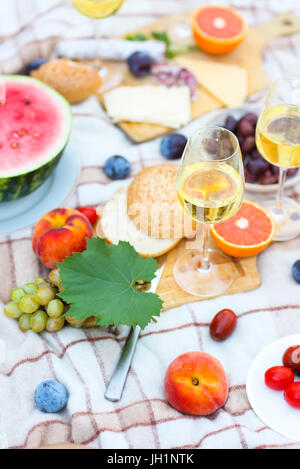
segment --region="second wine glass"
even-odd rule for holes
[[[268,208],[276,223],[275,241],[283,241],[295,238],[300,232],[300,205],[293,200],[284,196],[284,185],[286,174],[288,169],[296,171],[300,164],[300,77],[296,76],[285,76],[280,78],[272,84],[264,103],[256,128],[256,140],[259,151],[266,160],[279,168],[279,185],[276,201],[267,201],[263,204]]]
[[[226,129],[219,127],[202,128],[190,137],[183,154],[177,178],[177,190],[178,200],[183,210],[190,218],[202,224],[202,249],[188,249],[176,262],[174,268],[174,277],[179,286],[188,293],[202,297],[209,297],[219,295],[228,289],[235,277],[236,267],[230,258],[219,251],[208,248],[208,239],[209,225],[221,222],[233,216],[241,206],[244,196],[244,171],[239,144],[235,135]]]

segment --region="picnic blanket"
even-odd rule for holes
[[[8,301],[11,288],[32,280],[34,276],[47,274],[31,249],[32,227],[0,239],[0,345],[0,438],[2,448],[32,448],[64,441],[86,444],[96,448],[300,448],[300,444],[286,439],[265,426],[250,408],[245,389],[247,371],[253,359],[263,347],[280,337],[300,331],[300,288],[291,278],[291,265],[299,256],[300,238],[284,243],[274,243],[259,257],[258,264],[263,286],[254,291],[191,304],[162,313],[158,323],[149,325],[141,334],[122,400],[117,403],[106,402],[104,394],[129,330],[121,327],[118,338],[103,328],[79,330],[68,327],[57,333],[22,333],[15,322],[2,314],[3,304]],[[121,34],[172,13],[194,9],[209,0],[127,0],[117,15],[96,22],[82,16],[66,0],[0,0],[0,69],[3,74],[17,72],[31,59],[51,54],[55,42],[62,38],[90,37],[96,34],[106,36]],[[103,173],[103,162],[113,154],[125,155],[132,164],[132,177],[144,167],[164,161],[159,152],[160,139],[140,145],[132,144],[119,129],[112,125],[94,97],[73,108],[74,121],[71,140],[81,159],[81,176],[69,205],[73,207],[102,204],[123,185],[123,181],[110,182]],[[225,407],[208,417],[195,417],[181,414],[168,405],[163,387],[163,378],[169,364],[177,355],[192,350],[204,351],[217,357],[225,367],[230,387],[229,397]],[[265,66],[272,79],[287,73],[299,73],[300,35],[272,40],[265,52]],[[300,16],[300,3],[296,0],[231,0],[230,5],[239,8],[250,24],[267,21],[276,13],[289,10]],[[35,407],[33,396],[36,385],[47,379],[59,380],[69,389],[70,397],[67,408],[59,414],[43,414]],[[225,307],[233,309],[239,317],[237,329],[228,341],[218,344],[210,339],[208,324],[217,312]],[[202,123],[200,118],[182,130],[185,135],[189,135]],[[293,197],[298,197],[297,188],[293,188]]]

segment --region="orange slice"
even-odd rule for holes
[[[248,27],[244,19],[236,9],[228,7],[214,6],[205,6],[195,11],[192,16],[192,26],[195,40],[199,48],[211,54],[218,55],[226,54],[236,48],[245,38],[248,31]]]
[[[271,243],[275,233],[275,224],[269,213],[260,205],[251,201],[244,201],[238,212],[231,218],[223,222],[211,226],[211,234],[216,244],[226,253],[234,257],[247,257],[257,255]]]

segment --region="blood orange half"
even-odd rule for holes
[[[205,6],[195,11],[192,17],[192,26],[195,40],[200,49],[211,54],[218,55],[226,54],[234,49],[243,41],[247,34],[248,30],[246,22],[236,9],[228,7],[214,6]]]
[[[251,201],[244,201],[240,209],[234,216],[227,220],[218,224],[212,225],[211,230],[212,237],[217,245],[226,253],[234,257],[249,257],[258,254],[270,244],[274,236],[275,230],[275,224],[272,218],[264,208],[258,204]]]

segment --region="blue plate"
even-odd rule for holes
[[[52,209],[65,204],[75,189],[80,169],[78,158],[72,147],[68,145],[60,161],[52,174],[43,185],[29,195],[14,201],[0,203],[0,235],[9,234],[17,230],[23,229],[34,224],[47,212]]]

